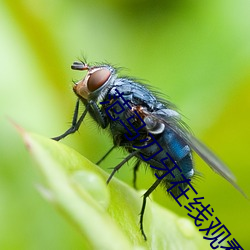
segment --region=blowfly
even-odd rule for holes
[[[232,184],[237,189],[242,192],[236,183],[235,177],[222,161],[217,158],[209,149],[191,134],[182,120],[174,105],[168,101],[158,97],[157,94],[150,90],[148,86],[137,81],[132,78],[118,76],[117,69],[107,64],[91,66],[84,62],[74,62],[71,68],[74,70],[81,70],[86,71],[86,76],[73,86],[73,90],[77,97],[75,109],[71,127],[63,134],[52,139],[58,141],[78,130],[87,113],[89,113],[96,123],[103,129],[108,129],[113,139],[113,146],[98,163],[100,163],[115,147],[122,147],[129,153],[122,162],[115,167],[107,181],[108,184],[115,173],[127,162],[132,158],[136,158],[134,169],[134,186],[136,181],[136,172],[142,163],[149,165],[157,178],[150,188],[143,194],[143,201],[140,216],[140,229],[145,240],[146,236],[143,227],[143,217],[146,205],[146,199],[154,190],[159,184],[163,184],[169,193],[174,197],[178,197],[183,194],[188,185],[192,187],[189,181],[195,174],[194,163],[192,157],[192,151],[194,151],[216,172]],[[86,107],[83,113],[79,115],[79,106],[81,102]]]

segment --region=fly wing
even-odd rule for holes
[[[158,119],[158,122],[162,123],[173,131],[184,141],[210,166],[212,170],[213,170],[224,178],[230,183],[240,192],[247,198],[248,198],[244,192],[242,190],[236,183],[236,178],[226,165],[209,149],[201,142],[191,134],[185,126],[185,124],[181,121],[179,117],[175,115],[173,116],[169,115],[169,111],[165,112],[168,114],[164,115],[164,111],[160,111],[160,113],[154,112],[155,113],[151,115],[153,115],[155,119]]]

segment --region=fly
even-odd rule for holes
[[[181,190],[186,190],[187,184],[184,180],[191,179],[195,174],[194,163],[192,157],[192,151],[194,151],[216,172],[229,182],[244,195],[243,191],[239,187],[233,174],[222,161],[215,156],[208,148],[190,133],[181,119],[180,115],[176,110],[174,105],[168,101],[161,99],[145,85],[127,77],[118,77],[116,69],[108,64],[90,66],[84,62],[74,62],[71,67],[74,70],[78,70],[87,71],[87,75],[73,86],[73,90],[78,98],[76,104],[71,127],[63,134],[52,139],[58,141],[78,130],[88,112],[98,125],[103,129],[108,129],[112,136],[114,145],[104,156],[98,163],[108,156],[114,148],[119,147],[125,148],[128,154],[122,162],[115,167],[107,181],[108,184],[114,175],[126,162],[135,157],[137,159],[134,168],[134,175],[133,182],[135,187],[136,179],[136,173],[142,162],[148,164],[157,178],[156,180],[143,196],[143,201],[140,216],[140,229],[145,240],[146,236],[143,227],[143,219],[147,198],[159,184],[163,184],[173,195],[177,196],[181,194]],[[85,107],[84,111],[79,117],[79,109],[80,101]],[[172,186],[175,181],[178,181],[178,185]]]

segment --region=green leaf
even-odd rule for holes
[[[91,249],[114,250],[145,249],[169,249],[173,250],[178,249],[192,250],[199,249],[208,249],[209,243],[203,239],[202,235],[198,231],[190,220],[179,217],[170,211],[157,205],[152,199],[148,199],[144,220],[144,227],[148,240],[145,242],[139,229],[139,214],[141,207],[142,201],[141,197],[143,193],[135,190],[115,178],[113,178],[110,184],[106,185],[108,174],[85,158],[74,150],[56,141],[23,131],[19,128],[25,143],[30,153],[37,163],[39,169],[43,175],[46,187],[40,185],[39,190],[47,200],[53,204],[81,233],[85,244],[82,249]]]

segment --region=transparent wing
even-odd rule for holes
[[[212,170],[213,170],[224,178],[230,183],[240,192],[248,199],[246,195],[238,185],[237,185],[235,176],[223,162],[209,149],[201,142],[190,133],[186,127],[179,118],[180,117],[175,116],[163,115],[162,112],[158,115],[157,113],[151,114],[154,118],[156,120],[158,120],[158,122],[162,123],[173,131],[184,141],[210,166]]]

